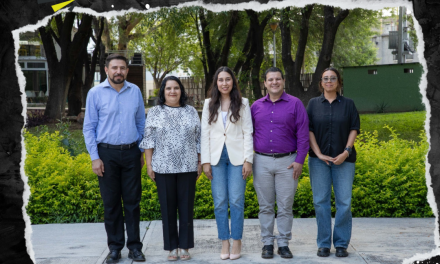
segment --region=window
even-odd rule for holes
[[[23,70],[23,73],[26,79],[26,85],[25,90],[28,91],[34,91],[38,92],[41,91],[46,94],[47,88],[47,84],[46,71],[39,71],[31,70],[33,71]]]
[[[370,69],[372,70],[368,70],[368,74],[377,75],[377,69]]]
[[[20,45],[20,48],[18,52],[19,54],[19,56],[33,56],[40,57],[42,56],[40,48],[40,46],[32,45]]]
[[[44,62],[40,63],[36,62],[28,62],[27,64],[27,68],[40,68],[45,69],[45,64]]]
[[[404,68],[404,73],[413,73],[413,68]]]

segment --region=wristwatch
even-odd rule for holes
[[[350,156],[352,152],[352,148],[349,146],[344,149],[345,150],[348,152],[348,158]]]

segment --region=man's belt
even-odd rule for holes
[[[137,144],[137,142],[133,142],[133,143],[125,145],[115,145],[103,143],[99,143],[98,146],[111,149],[116,149],[123,150],[130,149],[136,146]]]
[[[275,153],[269,154],[271,153],[266,153],[254,152],[257,154],[265,156],[269,156],[275,158],[279,158],[291,155],[297,152],[295,151],[287,153]]]

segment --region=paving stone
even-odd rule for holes
[[[283,259],[276,254],[273,259],[262,259],[260,255],[263,246],[261,242],[259,219],[246,219],[244,228],[242,244],[242,258],[234,260],[233,264],[250,263],[263,263],[267,264],[278,263],[332,263],[357,264],[361,263],[376,264],[395,264],[413,256],[417,253],[427,253],[436,247],[434,241],[435,218],[353,218],[353,225],[352,238],[348,250],[349,254],[348,258],[336,258],[335,249],[331,247],[331,254],[328,258],[317,257],[316,234],[317,234],[316,219],[312,218],[293,220],[292,239],[289,246],[294,256],[293,259]],[[38,264],[50,264],[55,263],[64,264],[77,263],[98,264],[105,263],[105,258],[108,253],[106,242],[106,235],[103,222],[94,224],[65,224],[33,225],[32,241],[36,259]],[[195,247],[189,250],[193,258],[187,263],[227,263],[220,259],[221,242],[217,237],[216,220],[194,220]],[[141,222],[141,239],[143,239],[143,251],[147,259],[147,263],[171,263],[165,259],[169,253],[163,250],[162,221],[153,221],[151,222]],[[128,249],[124,248],[122,252],[122,260],[118,263],[127,264],[133,264],[132,260],[128,259]],[[275,242],[275,254],[278,247]]]

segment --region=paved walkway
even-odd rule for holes
[[[260,257],[262,245],[260,239],[260,229],[258,219],[249,219],[245,220],[243,240],[242,257],[233,261],[234,264],[249,263],[315,263],[374,264],[379,263],[388,264],[401,263],[404,259],[412,257],[417,253],[427,253],[435,248],[434,238],[435,218],[353,218],[353,233],[351,242],[348,250],[349,254],[347,258],[335,258],[335,251],[333,247],[329,258],[321,258],[316,256],[316,222],[314,218],[308,219],[294,219],[292,232],[293,237],[290,243],[290,248],[294,255],[293,259],[283,259],[276,255],[272,260],[265,260]],[[32,237],[33,248],[37,264],[103,264],[108,253],[104,223],[62,224],[32,225],[33,232]],[[231,260],[222,261],[219,256],[221,244],[217,237],[217,232],[215,220],[195,220],[195,248],[190,250],[193,259],[187,263],[226,263]],[[170,263],[166,260],[167,252],[163,251],[162,228],[161,220],[150,222],[141,222],[141,237],[144,243],[143,250],[147,259],[147,263]],[[120,262],[126,264],[133,262],[127,258],[128,250],[124,248]]]

